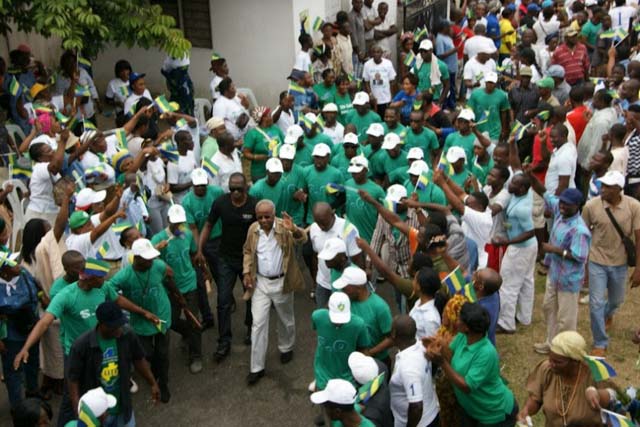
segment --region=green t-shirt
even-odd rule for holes
[[[137,271],[130,265],[122,269],[107,282],[114,289],[122,292],[124,296],[135,304],[154,314],[162,321],[158,327],[136,313],[130,313],[130,326],[136,334],[142,336],[151,336],[160,332],[165,334],[171,326],[171,305],[164,284],[166,277],[167,265],[160,259],[155,259],[148,271]]]
[[[375,346],[381,342],[391,331],[392,318],[391,311],[388,304],[377,294],[373,293],[364,301],[351,301],[351,313],[361,317],[366,326],[371,340],[371,346]],[[388,356],[388,350],[378,353],[375,357],[380,360],[385,360]]]
[[[457,131],[448,135],[445,141],[443,149],[443,153],[445,156],[449,148],[454,146],[458,146],[464,149],[466,154],[467,162],[467,167],[470,168],[470,163],[473,158],[474,154],[473,148],[476,137],[473,133],[464,136]]]
[[[403,184],[408,178],[408,174],[409,166],[405,164],[404,166],[397,168],[388,174],[389,185],[398,184]]]
[[[421,92],[432,88],[433,98],[435,100],[439,100],[443,86],[442,81],[449,81],[449,73],[447,65],[442,61],[438,59],[433,54],[432,60],[437,60],[440,73],[440,81],[442,82],[432,87],[431,80],[431,63],[422,63],[418,69],[415,65],[412,70],[412,71],[419,79],[417,90]]]
[[[188,225],[194,224],[200,233],[202,230],[208,217],[211,207],[216,199],[224,194],[224,192],[220,187],[208,184],[206,194],[202,197],[196,196],[192,188],[184,197],[181,204],[185,210]],[[222,224],[219,220],[212,228],[208,239],[211,240],[220,236],[222,232]]]
[[[291,217],[296,225],[300,226],[304,224],[304,203],[293,198],[296,191],[303,189],[305,185],[303,168],[293,163],[291,170],[288,172],[284,172],[280,180],[283,186],[283,192],[281,200],[282,211],[287,212]]]
[[[404,183],[405,188],[407,189],[407,193],[410,195],[414,192],[416,192],[418,196],[418,201],[422,203],[432,203],[439,204],[443,206],[447,206],[448,202],[444,193],[441,188],[431,181],[431,177],[429,177],[430,181],[424,189],[417,189],[408,178]]]
[[[318,100],[321,108],[328,103],[334,102],[334,98],[336,93],[336,88],[335,83],[328,87],[323,82],[319,82],[313,86],[313,90],[316,94],[318,96]]]
[[[492,140],[498,140],[502,129],[501,117],[500,112],[510,110],[510,105],[507,93],[500,89],[496,89],[490,94],[483,88],[477,88],[472,93],[468,101],[468,105],[474,111],[476,118],[482,117],[486,111],[489,111],[488,117],[488,121],[477,126],[480,132],[488,131]],[[467,153],[467,162],[471,161],[472,157]]]
[[[585,36],[586,40],[590,45],[595,46],[598,39],[598,35],[602,29],[602,22],[596,25],[589,19],[582,27],[581,31],[581,35]]]
[[[346,116],[354,110],[352,103],[352,100],[349,94],[340,95],[337,91],[334,96],[334,101],[338,108],[339,112],[337,119],[337,121],[343,125],[345,125],[349,122],[346,121]]]
[[[312,149],[318,144],[322,143],[326,144],[329,148],[333,148],[333,140],[327,135],[323,133],[317,132],[313,137],[309,137],[305,136],[303,140],[306,146]]]
[[[113,408],[108,409],[109,414],[115,415],[119,414],[120,390],[119,361],[118,354],[117,342],[115,338],[109,339],[105,339],[98,334],[96,334],[98,343],[102,354],[102,360],[100,368],[100,384],[106,393],[115,397],[117,402]]]
[[[402,139],[400,140],[404,140],[408,128],[399,123],[398,122],[396,126],[394,129],[390,129],[386,123],[385,121],[383,124],[384,134],[393,133],[397,135]]]
[[[399,168],[401,168],[407,165],[407,153],[402,150],[396,158],[392,158],[387,149],[386,151],[385,149],[386,155],[384,159],[383,164],[384,173],[387,175]]]
[[[343,184],[342,173],[329,164],[323,171],[317,171],[314,165],[309,165],[304,171],[305,186],[307,190],[308,197],[307,202],[308,207],[307,211],[306,222],[311,225],[314,222],[312,213],[314,205],[319,202],[326,202],[333,205],[335,199],[334,195],[327,193],[326,186],[329,183]]]
[[[185,230],[184,236],[176,237],[169,233],[167,228],[154,235],[151,241],[154,246],[164,240],[168,240],[168,244],[165,248],[160,250],[160,258],[172,268],[174,273],[174,280],[179,291],[183,294],[196,290],[197,286],[196,277],[196,273],[191,261],[191,254],[195,254],[197,250],[197,245],[190,230]]]
[[[404,141],[404,149],[408,151],[410,149],[414,147],[418,147],[422,149],[427,163],[431,163],[429,161],[431,153],[439,148],[439,142],[436,133],[424,126],[422,132],[418,134],[414,133],[413,129],[409,128],[408,127]]]
[[[384,164],[385,158],[388,157],[386,150],[380,149],[373,151],[371,145],[365,145],[362,150],[364,155],[369,161],[369,176],[379,179],[383,178],[385,173]]]
[[[211,159],[218,150],[218,144],[216,139],[210,136],[208,136],[202,144],[201,149],[201,157],[204,158]]]
[[[312,155],[313,147],[311,147],[306,144],[305,143],[302,147],[298,146],[296,148],[296,153],[294,159],[294,164],[304,168],[312,164],[313,162]]]
[[[65,276],[61,276],[52,283],[49,293],[50,299],[52,299],[63,289],[68,285],[76,282],[67,282],[64,277]]]
[[[470,417],[482,424],[496,424],[505,420],[506,414],[512,413],[514,402],[514,397],[512,392],[505,384],[500,375],[499,356],[495,348],[486,336],[476,343],[468,345],[466,334],[458,333],[450,345],[453,355],[451,362],[452,369],[463,377],[470,390],[467,394],[454,385],[454,392],[460,405]]]
[[[367,111],[367,113],[361,116],[355,109],[345,117],[346,123],[355,125],[357,132],[359,142],[365,141],[367,137],[366,132],[370,125],[374,123],[381,123],[382,121],[379,115],[375,112],[371,110]]]
[[[464,183],[470,174],[469,170],[465,169],[464,169],[459,173],[454,173],[454,174],[450,176],[450,179],[461,188],[465,189]]]
[[[244,137],[243,142],[243,147],[249,150],[252,154],[265,155],[271,156],[276,147],[284,141],[284,136],[280,128],[272,124],[269,128],[263,129],[254,128],[248,131]],[[266,176],[266,160],[251,160],[251,174],[253,182]],[[265,134],[271,139],[267,139],[264,134]]]
[[[60,320],[61,338],[65,354],[68,355],[73,342],[82,334],[94,328],[97,323],[95,312],[98,306],[106,300],[111,300],[115,301],[118,297],[115,291],[108,285],[104,285],[100,288],[96,288],[86,291],[80,288],[76,282],[61,289],[51,301],[46,311],[50,313]]]
[[[352,315],[348,323],[337,326],[330,321],[328,309],[317,309],[312,314],[312,326],[317,334],[317,345],[314,360],[314,372],[317,390],[323,390],[330,379],[343,379],[349,381],[356,386],[355,382],[348,364],[348,358],[350,354],[358,349],[368,348],[371,341],[363,319],[356,315]]]
[[[494,166],[494,162],[492,156],[488,156],[489,159],[487,163],[483,164],[479,164],[477,157],[474,157],[472,168],[472,172],[482,185],[482,186],[486,185],[486,179],[489,173]]]
[[[283,182],[282,177],[273,187],[267,183],[267,178],[265,177],[254,183],[249,190],[249,194],[258,200],[267,199],[271,200],[276,205],[276,215],[280,216],[283,209],[283,196],[285,184]]]
[[[363,201],[360,197],[357,192],[350,190],[346,190],[346,215],[349,220],[358,230],[360,237],[370,243],[376,224],[378,215],[375,207]],[[368,179],[364,184],[357,184],[353,179],[349,179],[345,185],[356,189],[361,189],[367,192],[380,203],[384,203],[385,191],[378,184]]]
[[[341,144],[337,148],[335,153],[332,157],[330,164],[341,172],[344,182],[350,179],[352,175],[348,172],[348,168],[350,164],[350,160],[346,156],[343,148]]]

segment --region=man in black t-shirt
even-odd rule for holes
[[[256,221],[255,210],[257,200],[253,197],[248,195],[246,181],[242,173],[233,173],[229,179],[229,193],[219,197],[214,202],[200,236],[196,261],[199,263],[204,261],[202,250],[213,227],[217,221],[221,221],[222,227],[222,234],[220,238],[220,250],[219,283],[216,283],[218,290],[217,305],[219,338],[215,358],[218,362],[222,360],[229,354],[232,336],[231,329],[231,314],[234,303],[233,290],[237,278],[242,284],[243,260],[243,247],[249,227]],[[245,323],[247,331],[244,344],[250,344],[251,330],[252,321],[250,299],[246,304]]]

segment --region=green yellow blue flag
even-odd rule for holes
[[[81,400],[80,403],[80,408],[78,418],[78,427],[82,426],[91,427],[100,427],[101,423],[86,403]]]
[[[616,376],[617,374],[613,367],[606,362],[604,358],[591,356],[585,356],[585,360],[591,371],[593,377],[596,382],[603,381]]]
[[[329,194],[336,194],[340,192],[344,192],[346,188],[342,185],[335,183],[328,183],[325,187],[326,192]]]
[[[296,94],[294,93],[300,94],[304,94],[306,93],[304,88],[295,82],[291,81],[290,82],[288,88],[288,93],[291,94]]]
[[[359,388],[357,397],[355,402],[365,404],[372,397],[376,394],[382,384],[384,384],[385,378],[385,373],[383,372],[377,376],[367,383],[363,385]]]
[[[605,409],[601,409],[602,412],[607,420],[607,425],[610,425],[612,427],[633,427],[637,426],[633,421],[626,417],[622,415]]]
[[[122,85],[124,86],[120,86],[118,89],[119,94],[124,98],[126,98],[131,95],[131,90],[129,86],[130,85]]]
[[[425,172],[422,172],[418,178],[416,184],[416,188],[420,190],[425,190],[429,182],[429,179]]]
[[[346,242],[357,237],[358,233],[358,231],[354,225],[347,219],[345,222],[342,233],[342,239]]]
[[[15,97],[19,95],[22,91],[22,87],[20,83],[17,78],[13,77],[9,85],[9,92],[11,96]]]
[[[219,173],[219,166],[214,163],[211,159],[204,157],[202,160],[202,168],[213,178],[215,178]]]
[[[91,95],[90,90],[88,86],[84,85],[77,84],[75,90],[75,96],[78,97],[90,97]]]
[[[313,23],[312,27],[315,32],[319,31],[324,23],[323,19],[319,17],[316,17]]]
[[[452,295],[463,291],[466,281],[463,273],[460,267],[458,266],[442,280],[442,284],[446,284],[451,294]]]
[[[109,263],[104,261],[92,258],[87,258],[85,264],[84,273],[90,275],[97,277],[105,277],[109,273],[110,267]]]
[[[160,113],[163,113],[175,111],[175,109],[171,106],[169,101],[168,101],[164,95],[161,95],[156,98],[155,97],[154,103],[158,109]]]
[[[416,61],[416,58],[413,52],[411,51],[409,51],[406,55],[404,61],[403,60],[404,65],[410,68],[411,68],[415,65]]]

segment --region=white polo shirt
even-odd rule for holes
[[[125,101],[123,110],[125,114],[128,114],[133,106],[140,98],[144,97],[148,99],[153,102],[153,99],[148,89],[145,89],[145,90],[142,95],[138,95],[134,93],[130,95],[129,96]]]
[[[485,245],[490,242],[493,220],[491,211],[488,207],[484,212],[480,212],[465,206],[465,207],[462,217],[462,228],[465,235],[476,243],[478,255],[478,268],[485,268],[488,260],[488,255],[485,249]]]
[[[568,141],[560,147],[554,150],[551,154],[545,180],[545,187],[550,193],[554,193],[559,186],[559,176],[569,176],[569,184],[568,188],[575,188],[575,184],[574,180],[576,171],[577,159],[578,158],[576,145]]]
[[[238,172],[242,173],[242,164],[238,152],[235,148],[230,157],[224,154],[220,151],[217,151],[212,157],[213,163],[218,166],[218,175],[211,180],[211,184],[221,187],[225,193],[229,193],[229,179],[232,174]]]
[[[429,425],[439,413],[439,407],[435,390],[432,380],[431,364],[424,355],[424,348],[420,342],[416,342],[413,346],[407,348],[397,353],[391,378],[389,385],[391,409],[395,420],[394,427],[405,427],[407,422],[409,403],[423,402],[422,417],[416,426],[424,427]]]
[[[416,339],[420,339],[426,337],[430,337],[435,335],[441,324],[441,318],[439,313],[435,306],[434,300],[429,301],[421,305],[419,300],[415,302],[415,303],[409,314],[411,318],[413,318],[416,323]]]
[[[118,236],[112,228],[109,228],[103,235],[98,238],[98,241],[100,241],[100,246],[97,246],[98,250],[104,241],[108,242],[109,248],[104,258],[112,261],[121,259],[125,253],[124,249],[120,244]],[[96,227],[101,224],[100,218],[100,214],[95,214],[91,216],[91,221],[94,227]],[[95,258],[96,254],[95,254],[90,255]]]
[[[57,213],[60,209],[55,203],[53,197],[53,184],[61,178],[60,174],[51,175],[48,169],[49,162],[40,162],[34,164],[32,168],[32,174],[29,183],[29,202],[28,209],[40,213]]]
[[[170,184],[183,184],[191,182],[191,173],[194,169],[199,167],[195,160],[193,151],[188,151],[185,156],[179,156],[178,161],[176,162],[167,162],[167,182]],[[176,203],[180,203],[189,190],[188,189],[178,193],[173,193],[174,201]]]
[[[310,228],[309,235],[314,252],[317,254],[321,252],[325,243],[328,239],[336,237],[344,240],[343,236],[343,232],[345,224],[345,219],[336,216],[335,221],[331,229],[326,232],[320,229],[317,223],[313,223]],[[318,269],[316,277],[317,284],[327,289],[331,290],[331,277],[330,270],[326,265],[324,260],[318,259]],[[355,238],[350,238],[345,241],[348,258],[360,254],[361,250],[356,243]],[[360,236],[359,233],[355,235]]]

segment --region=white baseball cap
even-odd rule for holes
[[[490,72],[485,73],[484,78],[485,82],[488,82],[497,83],[498,79],[498,74],[492,71],[488,71]]]
[[[446,154],[446,160],[451,164],[456,162],[461,159],[465,159],[466,161],[466,154],[463,148],[456,146],[452,146],[454,147],[450,147]]]
[[[284,172],[282,163],[279,158],[278,158],[273,157],[268,159],[265,166],[267,171],[271,173],[282,173]]]
[[[318,259],[327,261],[333,259],[337,255],[341,253],[346,253],[346,245],[344,241],[337,237],[326,240],[324,245],[321,251],[318,255]]]
[[[343,144],[352,144],[357,145],[360,143],[356,134],[350,132],[350,133],[345,134],[343,138]]]
[[[195,168],[191,173],[191,177],[192,185],[196,186],[203,185],[207,185],[208,183],[208,175],[206,171],[204,169],[200,168]]]
[[[299,138],[304,135],[304,132],[301,126],[295,124],[288,127],[286,133],[285,138],[284,140],[285,144],[296,144]]]
[[[365,384],[372,380],[379,375],[379,369],[374,357],[367,356],[360,352],[351,352],[348,358],[348,364],[353,376],[357,383],[361,384]]]
[[[312,153],[312,156],[324,157],[330,155],[331,151],[330,147],[326,144],[324,143],[320,143],[314,146]]]
[[[382,144],[381,148],[386,150],[390,150],[395,148],[396,147],[401,144],[401,142],[400,138],[397,134],[393,133],[388,133],[384,138],[383,144]]]
[[[403,185],[399,184],[395,184],[388,187],[387,192],[385,199],[393,202],[398,203],[404,198],[408,196],[407,189]]]
[[[475,119],[475,115],[473,111],[473,110],[466,108],[461,110],[457,118],[466,120],[470,121],[474,121]]]
[[[82,209],[90,207],[93,203],[99,203],[105,200],[106,196],[106,190],[96,191],[92,189],[87,187],[79,191],[76,196],[76,209]]]
[[[350,303],[349,297],[345,293],[341,292],[333,292],[329,300],[328,305],[330,321],[335,324],[343,324],[347,323],[351,320]]]
[[[491,39],[486,38],[486,40],[481,38],[480,42],[481,42],[478,47],[478,52],[481,53],[492,54],[496,52],[497,50],[494,43]]]
[[[97,387],[88,391],[79,399],[78,410],[80,412],[83,403],[89,408],[95,418],[101,417],[107,410],[115,407],[117,403],[117,399],[113,396],[105,392],[101,387]]]
[[[617,171],[609,171],[602,177],[598,179],[602,184],[610,186],[619,186],[621,189],[624,188],[625,182],[625,176],[621,172]]]
[[[179,204],[175,204],[169,207],[168,214],[169,222],[172,224],[177,224],[186,222],[186,213],[183,207]]]
[[[159,256],[160,252],[156,249],[148,239],[141,238],[133,242],[131,250],[134,256],[140,256],[147,260],[151,260]]]
[[[206,124],[205,124],[208,130],[210,131],[219,127],[225,125],[224,120],[223,118],[214,116],[207,120]]]
[[[357,391],[353,385],[348,381],[341,379],[332,379],[328,381],[324,390],[313,393],[310,396],[311,401],[315,404],[323,404],[327,402],[343,405],[353,405],[356,400]]]
[[[363,270],[358,267],[351,266],[344,269],[342,274],[339,279],[333,282],[333,288],[340,290],[350,285],[360,286],[364,286],[367,282],[367,278],[366,274]]]
[[[423,160],[424,158],[424,154],[423,150],[419,147],[413,147],[408,151],[407,156],[407,160],[413,159],[414,160]]]
[[[350,161],[350,164],[347,171],[349,173],[358,173],[362,172],[365,168],[368,169],[369,165],[368,160],[363,156],[361,155],[353,157]]]
[[[334,103],[328,103],[322,108],[322,112],[338,112],[338,108],[336,104]]]
[[[309,112],[304,115],[305,118],[314,123],[318,122],[317,121],[317,117],[315,113]]]
[[[417,160],[413,162],[412,163],[408,170],[408,174],[410,175],[419,176],[423,173],[425,173],[429,171],[429,167],[427,163],[422,160]]]
[[[360,92],[356,93],[353,100],[352,105],[363,105],[368,104],[370,100],[369,95],[365,92]]]
[[[381,123],[372,123],[368,128],[366,132],[367,135],[376,136],[374,137],[379,137],[384,135],[384,129]]]
[[[295,157],[296,152],[296,148],[295,145],[289,144],[283,144],[283,145],[279,147],[278,154],[279,158],[284,159],[293,160]]]
[[[433,44],[430,39],[426,39],[422,41],[419,46],[419,50],[433,50]]]

